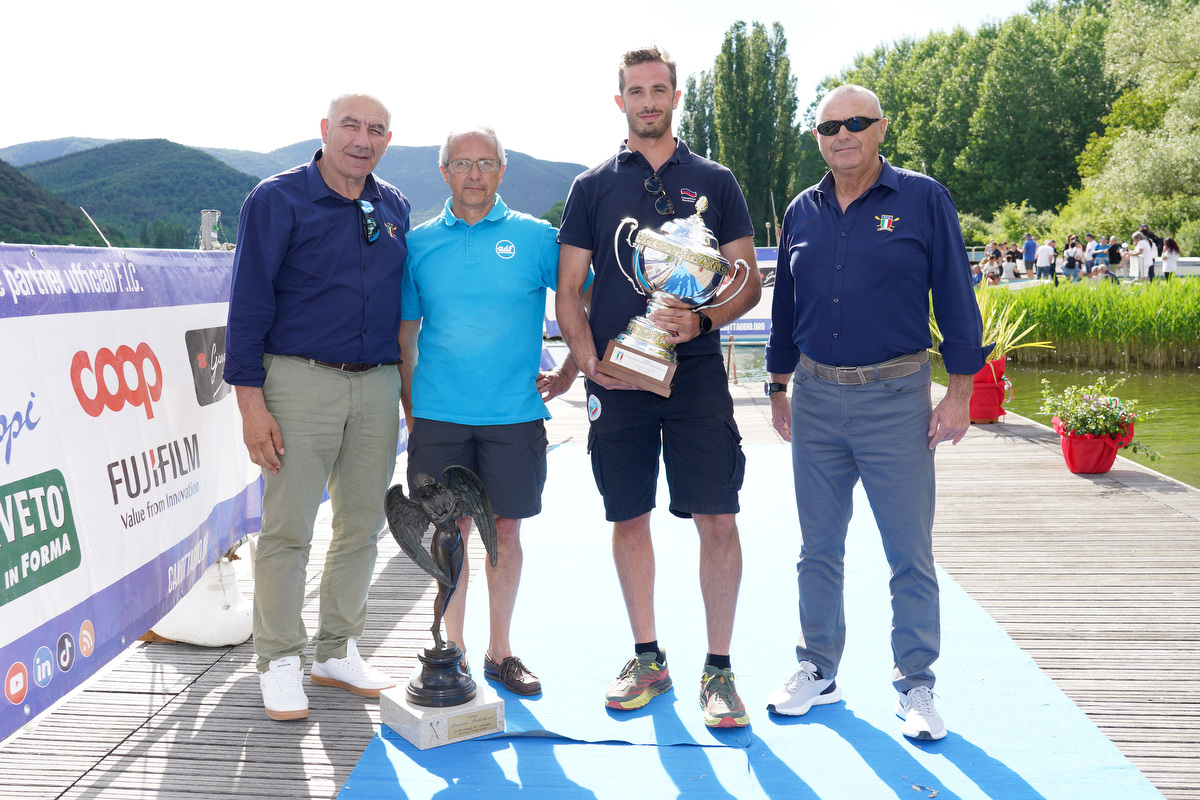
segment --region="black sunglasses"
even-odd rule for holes
[[[359,199],[357,202],[362,219],[362,229],[363,235],[369,245],[378,240],[380,233],[380,227],[373,215],[374,210],[373,205],[370,201]]]
[[[817,125],[816,129],[819,134],[826,136],[833,136],[837,134],[842,126],[844,125],[848,131],[856,133],[866,129],[883,118],[872,118],[864,116],[855,116],[842,120],[832,120],[823,122]]]
[[[661,215],[672,216],[675,214],[675,210],[669,197],[667,196],[661,180],[655,173],[644,181],[644,186],[647,192],[658,196],[655,202],[655,211]]]

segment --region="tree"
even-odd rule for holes
[[[1035,2],[1027,15],[1014,15],[1001,25],[981,83],[978,104],[969,122],[970,139],[955,161],[956,168],[970,175],[970,182],[956,197],[963,209],[981,213],[1009,202],[1026,200],[1036,208],[1048,209],[1063,205],[1078,179],[1074,161],[1092,134],[1100,130],[1102,117],[1117,95],[1116,84],[1105,72],[1104,38],[1108,25],[1098,2],[1063,2],[1053,5]]]
[[[1072,197],[1068,210],[1077,217],[1086,214],[1115,230],[1128,231],[1145,221],[1157,230],[1180,231],[1200,220],[1200,67],[1200,4],[1193,0],[1114,0],[1110,9],[1110,25],[1106,39],[1107,68],[1110,78],[1128,87],[1105,120],[1107,127],[1103,135],[1092,138],[1079,162],[1085,190]],[[1146,30],[1155,32],[1153,38],[1139,34]]]
[[[744,22],[738,21],[727,32],[712,73],[712,156],[730,169],[738,180],[749,206],[757,243],[765,243],[767,236],[766,222],[777,231],[776,212],[781,212],[791,189],[791,170],[798,144],[798,131],[795,121],[797,107],[796,80],[791,71],[783,25],[774,22],[769,38],[765,26],[754,21],[748,34]],[[703,85],[703,77],[696,87],[698,96]]]
[[[553,227],[557,228],[561,226],[562,215],[565,207],[565,200],[560,200],[555,203],[546,213],[541,216],[541,219],[548,221]]]
[[[713,94],[712,73],[708,71],[701,71],[698,78],[694,75],[688,77],[684,97],[684,106],[678,129],[679,137],[685,141],[693,152],[712,159],[715,139],[713,107]]]

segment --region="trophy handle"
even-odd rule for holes
[[[631,218],[624,218],[618,226],[614,235],[614,255],[621,273],[638,293],[645,296],[646,292],[634,278],[625,268],[621,261],[620,256],[621,231],[628,223],[631,227],[625,241],[631,248],[637,249],[632,239],[634,233],[639,226],[638,220]]]
[[[736,274],[739,268],[744,271],[742,284],[733,293],[723,300],[714,304],[707,304],[702,307],[707,308],[715,308],[725,304],[732,300],[744,289],[749,277],[749,272],[748,263],[743,259],[737,259],[734,263],[734,273]],[[733,280],[732,275],[728,280]]]

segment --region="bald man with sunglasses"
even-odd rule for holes
[[[894,709],[904,735],[917,740],[943,739],[947,728],[933,705],[934,663],[940,651],[939,595],[932,550],[935,447],[945,440],[957,445],[968,428],[972,380],[992,348],[981,345],[982,327],[956,210],[946,189],[926,175],[892,167],[878,152],[889,123],[873,91],[847,84],[831,91],[818,105],[814,135],[830,170],[820,183],[802,192],[788,207],[781,228],[767,363],[774,428],[792,444],[794,482],[802,539],[798,576],[801,638],[796,648],[798,668],[767,701],[770,712],[802,716],[814,705],[835,703],[843,697],[836,676],[845,645],[844,554],[854,486],[861,478],[882,537],[891,572]],[[946,397],[933,408],[930,389],[928,301],[929,292],[943,340],[940,351],[950,378]]]

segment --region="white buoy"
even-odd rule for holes
[[[208,568],[192,588],[163,619],[152,628],[152,632],[162,639],[210,647],[240,644],[248,639],[252,633],[251,604],[240,592],[234,564],[223,558]]]

